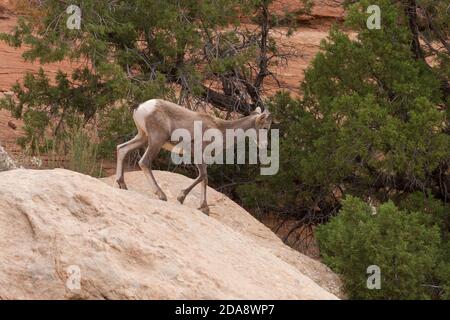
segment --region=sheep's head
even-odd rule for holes
[[[267,108],[263,111],[262,111],[260,107],[257,107],[254,112],[256,113],[255,127],[258,133],[258,138],[256,142],[259,148],[266,148],[268,143],[268,129],[269,131],[272,124],[273,119],[271,114]]]
[[[271,126],[272,122],[272,115],[267,108],[266,108],[263,112],[259,106],[257,109],[256,107],[255,113],[257,113],[257,117],[255,122],[257,131],[258,130],[263,129],[269,130]]]

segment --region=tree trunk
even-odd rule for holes
[[[419,37],[419,29],[417,21],[417,5],[416,0],[404,0],[404,8],[406,16],[408,20],[408,24],[412,37],[411,50],[416,60],[424,60],[424,56],[423,52],[421,48]]]

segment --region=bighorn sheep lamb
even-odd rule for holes
[[[271,128],[272,117],[267,109],[263,112],[259,107],[248,116],[235,120],[225,120],[184,108],[174,103],[158,99],[152,99],[141,104],[133,111],[133,118],[137,128],[138,133],[133,139],[117,146],[117,160],[116,183],[123,189],[127,189],[124,178],[124,159],[128,153],[132,150],[142,147],[147,144],[147,149],[139,162],[139,166],[147,177],[155,192],[161,200],[167,201],[167,197],[157,183],[151,169],[152,160],[157,156],[161,148],[172,150],[175,144],[171,139],[172,133],[177,129],[182,128],[187,130],[192,134],[194,131],[194,122],[201,121],[202,125],[202,130],[217,129],[225,136],[226,129],[241,129],[245,131],[252,128],[258,130]],[[206,198],[206,192],[208,179],[207,174],[207,166],[204,162],[196,165],[200,174],[191,185],[181,191],[177,199],[182,204],[189,193],[198,183],[202,183],[201,197],[199,210],[209,215],[209,209]],[[203,143],[203,148],[208,144]]]

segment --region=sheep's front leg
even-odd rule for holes
[[[209,216],[209,208],[208,203],[206,200],[206,190],[208,187],[208,175],[206,172],[206,165],[205,168],[205,175],[202,182],[202,189],[200,199],[200,208],[198,208],[200,211]]]
[[[199,208],[198,209],[204,213],[208,215],[209,215],[209,210],[208,206],[206,202],[206,197],[207,177],[206,164],[199,164],[195,166],[197,166],[199,173],[198,177],[197,177],[191,185],[185,189],[181,191],[177,198],[178,201],[182,204],[187,196],[197,184],[202,183],[202,184],[201,201],[200,199],[201,204]]]
[[[199,165],[203,168],[199,169],[201,168],[198,169],[203,171],[203,179],[201,183],[201,192],[200,205],[199,210],[209,216],[210,212],[209,207],[207,203],[206,193],[207,191],[208,180],[207,169],[207,164],[205,164]]]
[[[191,185],[181,191],[177,198],[178,201],[182,204],[183,204],[186,197],[192,190],[196,185],[203,181],[204,177],[204,173],[202,169],[201,170],[201,165],[196,165],[198,169],[199,174],[198,176]]]

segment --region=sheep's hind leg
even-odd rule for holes
[[[160,200],[167,201],[167,197],[158,184],[152,172],[151,166],[154,158],[156,157],[165,141],[159,140],[160,141],[158,144],[157,140],[153,141],[154,139],[149,138],[147,150],[139,162],[140,167],[148,179],[155,193],[159,198]]]
[[[116,177],[115,181],[121,189],[127,189],[124,177],[124,161],[126,156],[129,152],[138,148],[145,145],[147,139],[144,134],[138,133],[133,139],[129,141],[117,146],[117,160],[116,173]]]

